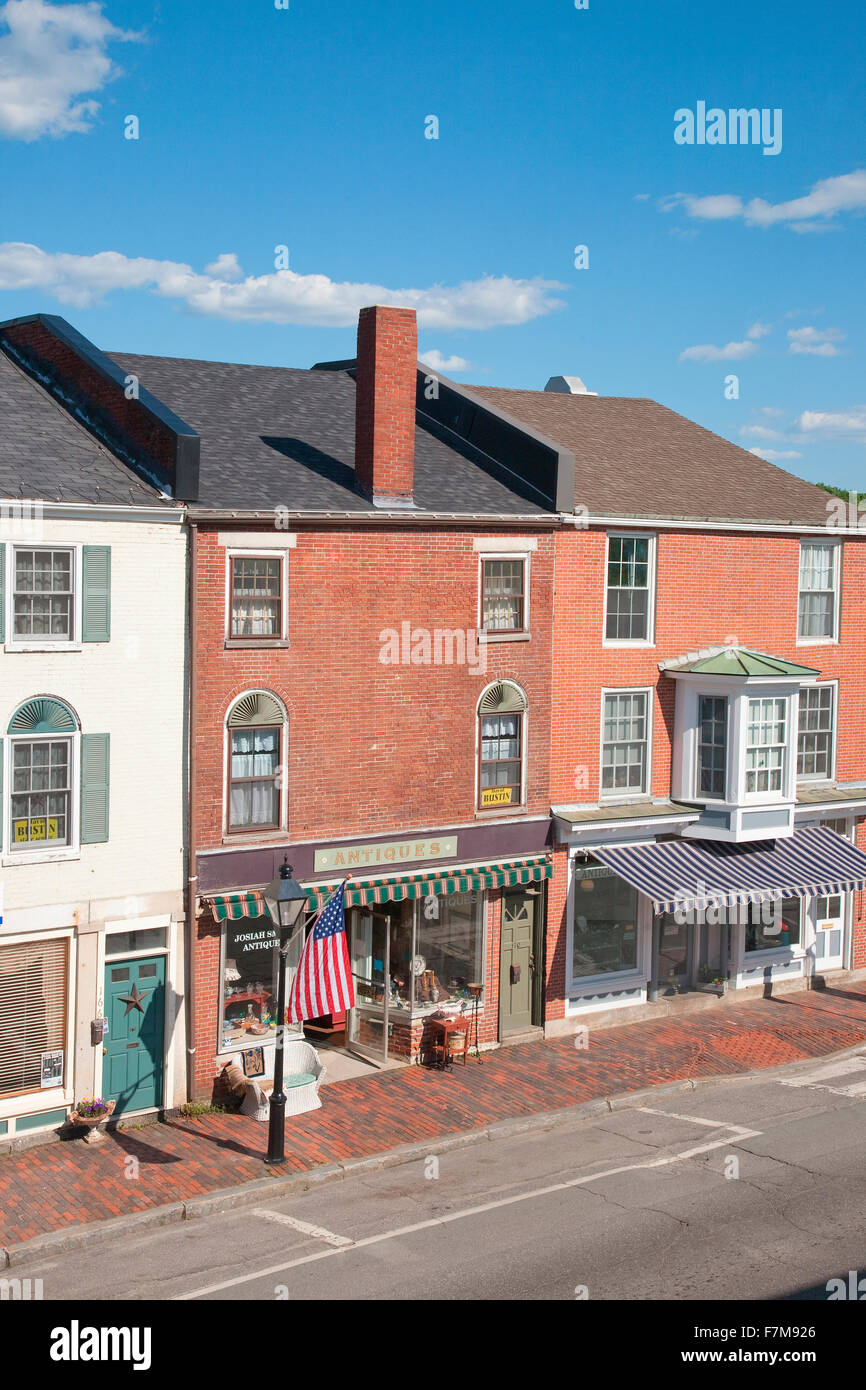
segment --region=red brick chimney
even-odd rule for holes
[[[355,472],[359,488],[378,505],[411,505],[413,500],[417,340],[416,314],[413,309],[371,305],[360,310],[357,342],[355,455]]]

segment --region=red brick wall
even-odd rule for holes
[[[549,811],[550,612],[553,582],[553,533],[540,533],[531,568],[531,641],[489,645],[486,673],[461,665],[387,665],[380,663],[380,633],[409,621],[412,629],[474,629],[477,623],[478,561],[471,530],[396,531],[323,529],[301,531],[289,557],[289,648],[225,650],[226,553],[213,530],[199,533],[196,744],[198,848],[213,848],[223,842],[223,764],[226,714],[234,698],[249,689],[264,688],[281,697],[289,712],[289,836],[293,839],[332,838],[472,822],[475,816],[475,742],[477,701],[485,686],[500,676],[514,679],[526,692],[529,704],[527,812],[538,815]],[[232,842],[243,846],[246,837],[234,835]]]
[[[415,310],[372,305],[360,311],[357,340],[355,472],[359,486],[369,495],[410,498],[413,494],[417,355],[417,331]]]
[[[705,646],[729,641],[820,669],[822,679],[839,678],[837,778],[842,783],[866,778],[866,539],[844,539],[841,640],[835,645],[796,646],[799,563],[799,537],[675,531],[659,535],[655,647],[648,649],[605,648],[602,643],[605,584],[605,532],[564,530],[557,534],[554,652],[557,664],[552,706],[553,736],[551,798],[553,803],[597,803],[599,792],[601,692],[604,687],[654,686],[652,792],[657,798],[669,797],[675,682],[660,672],[657,663]]]

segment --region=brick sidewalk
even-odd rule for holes
[[[438,1138],[499,1122],[675,1080],[739,1074],[832,1053],[866,1041],[866,989],[851,986],[819,992],[799,993],[701,1012],[681,1019],[639,1023],[591,1033],[589,1051],[577,1051],[572,1039],[526,1044],[485,1054],[483,1067],[473,1060],[445,1074],[414,1067],[347,1081],[322,1089],[323,1109],[287,1120],[288,1161],[279,1174],[308,1170],[325,1163],[376,1154],[403,1144]],[[0,1247],[71,1226],[146,1210],[264,1177],[267,1126],[237,1115],[208,1115],[195,1120],[178,1119],[112,1132],[101,1146],[86,1145],[79,1140],[44,1145],[0,1159]],[[138,1159],[138,1179],[126,1177],[128,1155]]]

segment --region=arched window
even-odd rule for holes
[[[227,828],[233,832],[247,832],[281,828],[285,823],[284,769],[286,750],[287,717],[284,706],[273,694],[261,690],[248,692],[238,698],[230,709],[227,721]]]
[[[524,800],[525,749],[527,700],[523,691],[512,681],[502,679],[485,688],[478,705],[479,734],[478,783],[478,806],[481,810],[520,806]]]
[[[10,758],[9,777],[9,843],[12,850],[26,851],[43,850],[72,845],[74,841],[73,790],[75,774],[75,737],[79,728],[78,720],[67,704],[53,697],[38,696],[19,706],[8,725]]]

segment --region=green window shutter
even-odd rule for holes
[[[109,733],[81,735],[81,822],[80,839],[82,844],[104,842],[109,839]]]
[[[110,547],[94,546],[84,546],[82,558],[82,641],[87,642],[107,642],[110,637]]]
[[[0,543],[0,642],[5,642],[5,544]]]

